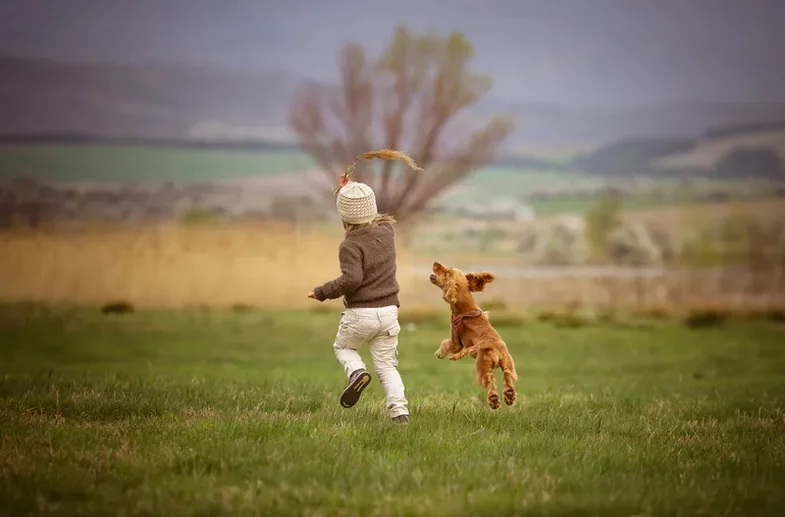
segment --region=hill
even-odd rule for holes
[[[280,141],[293,140],[287,121],[287,109],[291,94],[303,79],[273,70],[226,69],[178,64],[122,65],[102,63],[72,63],[0,57],[0,134],[77,134],[90,136],[159,139],[259,139]],[[785,121],[785,104],[731,104],[687,103],[662,106],[647,106],[634,109],[582,109],[537,102],[507,102],[489,96],[468,110],[468,117],[481,119],[494,114],[511,114],[518,119],[518,129],[506,143],[508,151],[522,146],[599,145],[624,138],[657,137],[690,137],[710,127],[744,124],[779,123]]]
[[[733,128],[709,129],[698,138],[644,138],[620,140],[575,158],[571,163],[575,167],[584,171],[601,175],[628,176],[638,174],[675,174],[692,173],[730,178],[761,177],[774,178],[781,177],[785,160],[785,128],[780,128],[776,125],[764,126],[748,126]]]
[[[718,137],[699,138],[690,149],[657,159],[652,163],[655,168],[665,170],[695,170],[705,172],[710,172],[720,165],[723,159],[729,156],[733,151],[741,149],[768,149],[777,153],[780,157],[785,158],[785,129],[774,129],[770,130],[756,130],[744,133],[724,133]]]
[[[298,83],[295,78],[273,71],[224,70],[203,66],[170,65],[66,64],[50,61],[0,58],[0,113],[0,134],[79,134],[93,136],[182,139],[187,138],[210,138],[222,133],[233,137],[274,139],[286,136],[286,103],[282,102]]]
[[[587,172],[603,175],[612,175],[625,176],[647,172],[650,168],[652,160],[692,149],[694,145],[694,140],[687,138],[627,138],[607,145],[581,156],[576,157],[571,163],[576,167]]]

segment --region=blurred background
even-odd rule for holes
[[[785,68],[785,6],[776,2],[571,0],[531,1],[271,1],[137,0],[133,2],[6,0],[0,4],[0,295],[3,299],[168,306],[311,306],[308,290],[338,274],[337,247],[342,235],[331,188],[356,154],[391,147],[410,154],[425,171],[413,174],[401,162],[359,163],[356,178],[375,187],[380,208],[399,219],[402,303],[409,306],[444,303],[427,279],[432,262],[495,273],[499,280],[482,297],[512,307],[557,307],[596,312],[620,308],[656,314],[698,309],[785,312]]]

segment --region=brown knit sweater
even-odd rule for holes
[[[314,289],[314,293],[319,302],[344,296],[344,305],[348,308],[374,308],[394,305],[399,306],[398,294],[399,288],[396,278],[396,268],[395,229],[391,223],[374,223],[348,231],[339,247],[339,256],[341,276]]]

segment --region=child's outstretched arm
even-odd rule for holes
[[[361,251],[356,247],[351,244],[343,242],[339,248],[339,261],[342,274],[339,277],[320,286],[315,288],[313,292],[315,299],[322,301],[329,299],[334,299],[351,293],[359,287],[363,280],[362,257]]]

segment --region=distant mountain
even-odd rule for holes
[[[287,109],[291,93],[302,80],[284,73],[181,65],[64,64],[52,61],[0,57],[0,134],[69,134],[132,138],[181,140],[190,138],[293,141],[287,118]],[[541,103],[504,102],[488,97],[469,110],[470,117],[480,119],[495,114],[512,114],[518,119],[518,128],[505,145],[508,150],[520,147],[586,145],[595,146],[626,138],[652,137],[675,138],[697,135],[711,127],[785,123],[785,104],[737,104],[689,103],[628,109],[580,109]]]
[[[607,145],[619,140],[645,138],[671,139],[692,138],[712,128],[737,128],[742,125],[753,127],[774,127],[785,123],[785,103],[716,103],[688,102],[677,104],[644,106],[630,109],[608,109],[592,108],[580,109],[548,104],[499,102],[493,99],[485,99],[477,106],[482,113],[508,113],[516,115],[520,126],[514,138],[517,144],[529,146],[578,144],[584,146]]]
[[[727,126],[709,129],[697,138],[633,138],[623,139],[601,147],[571,160],[568,165],[599,175],[626,176],[638,174],[669,175],[695,174],[720,178],[760,178],[785,180],[785,126],[772,125],[748,125],[736,127]]]
[[[0,133],[28,134],[32,133],[71,134],[119,137],[181,139],[188,137],[207,138],[223,135],[244,139],[252,138],[273,140],[287,136],[286,113],[286,99],[298,82],[295,78],[276,72],[262,72],[179,65],[159,65],[65,64],[49,61],[0,58]]]

